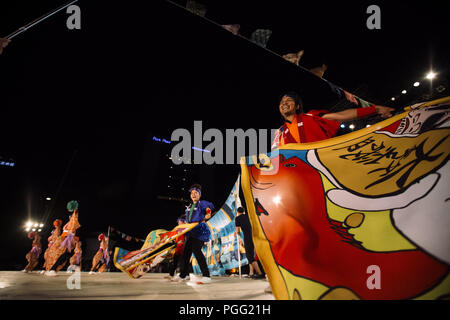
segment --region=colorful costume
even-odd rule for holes
[[[178,238],[178,242],[176,247],[174,251],[172,262],[170,265],[169,269],[169,273],[170,277],[173,277],[178,266],[179,265],[180,265],[180,269],[182,269],[183,255],[185,242],[185,238],[183,234]],[[182,224],[186,223],[186,220],[180,217],[177,221],[179,225]]]
[[[329,112],[325,110],[311,110],[306,113],[296,114],[292,122],[287,121],[276,131],[274,140],[272,145],[272,149],[291,143],[306,143],[319,141],[335,137],[342,122],[326,119],[321,116]],[[369,107],[359,108],[357,110],[357,118],[363,118],[377,113],[374,105]]]
[[[214,204],[204,200],[199,200],[199,201],[189,206],[186,210],[186,219],[188,223],[201,222],[197,226],[186,234],[186,240],[184,249],[182,271],[181,269],[180,277],[184,279],[188,274],[188,268],[190,259],[193,253],[197,261],[204,277],[209,277],[210,275],[205,256],[202,251],[203,244],[210,240],[210,230],[204,222],[205,216],[214,210]]]
[[[305,114],[296,114],[292,122],[286,121],[276,132],[272,147],[274,149],[289,143],[301,143],[312,142],[327,139],[335,136],[339,128],[341,123],[337,121],[322,118],[321,116],[328,112],[325,110],[312,110]]]
[[[50,249],[55,242],[58,238],[60,236],[61,230],[62,221],[60,219],[56,219],[53,223],[53,224],[55,228],[51,233],[50,237],[48,237],[48,246],[45,252],[44,253],[44,262],[43,269],[46,270],[48,258],[48,254]]]
[[[108,250],[108,243],[109,239],[107,238],[102,234],[100,234],[98,238],[100,242],[100,247],[99,249],[93,258],[92,263],[91,273],[94,272],[104,272],[109,262],[110,258]]]
[[[69,261],[70,265],[67,272],[74,271],[77,269],[81,272],[82,251],[81,244],[78,237],[75,237],[75,246],[74,253],[70,259]]]
[[[28,239],[33,239],[32,248],[26,255],[26,260],[27,258],[28,263],[24,270],[26,272],[30,272],[37,266],[39,258],[41,251],[41,243],[39,234],[36,232],[32,232],[28,234]]]
[[[54,241],[51,246],[48,250],[46,262],[46,270],[48,271],[53,270],[58,271],[62,269],[69,260],[69,253],[71,253],[74,246],[74,240],[75,234],[77,229],[81,227],[78,221],[78,203],[75,201],[70,201],[67,207],[69,212],[73,210],[73,214],[71,215],[68,223],[64,225],[62,234],[54,239]]]

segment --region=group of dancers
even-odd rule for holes
[[[73,200],[67,204],[67,210],[70,212],[69,221],[62,227],[62,220],[58,219],[54,220],[53,224],[54,228],[51,233],[48,239],[48,246],[44,254],[43,270],[39,273],[49,276],[56,276],[59,271],[68,265],[67,272],[72,272],[81,271],[82,253],[82,243],[76,233],[81,226],[78,220],[78,202]],[[98,237],[99,243],[99,248],[92,260],[92,265],[89,274],[101,273],[105,271],[110,259],[108,249],[108,238],[101,233]],[[41,237],[38,232],[34,231],[28,234],[28,238],[33,240],[31,249],[26,255],[26,259],[28,263],[22,272],[31,273],[39,265],[39,258],[42,251]]]

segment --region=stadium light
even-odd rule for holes
[[[394,101],[396,100],[395,97],[392,97],[391,100]]]
[[[404,90],[400,93],[405,94],[408,92],[405,90]]]
[[[415,87],[416,87],[420,86],[420,82],[416,82],[412,85]]]
[[[426,76],[427,79],[430,80],[434,79],[436,77],[436,73],[432,71],[430,71]]]

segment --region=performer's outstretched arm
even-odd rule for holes
[[[345,110],[338,112],[325,114],[321,117],[329,120],[342,121],[347,121],[365,117],[368,116],[378,114],[383,118],[388,118],[392,116],[394,109],[386,106],[373,105],[373,106],[362,108],[354,108]]]

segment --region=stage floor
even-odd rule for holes
[[[44,276],[37,272],[27,273],[16,271],[1,271],[0,276],[0,300],[64,300],[71,299],[94,300],[112,299],[125,300],[274,300],[274,296],[263,291],[270,286],[267,280],[254,280],[247,278],[240,278],[236,276],[212,277],[212,282],[208,284],[190,286],[185,283],[174,283],[164,278],[168,274],[156,273],[149,273],[138,279],[131,279],[125,273],[115,272],[91,275],[86,272],[80,272],[78,279],[72,274],[61,272],[55,277]]]

